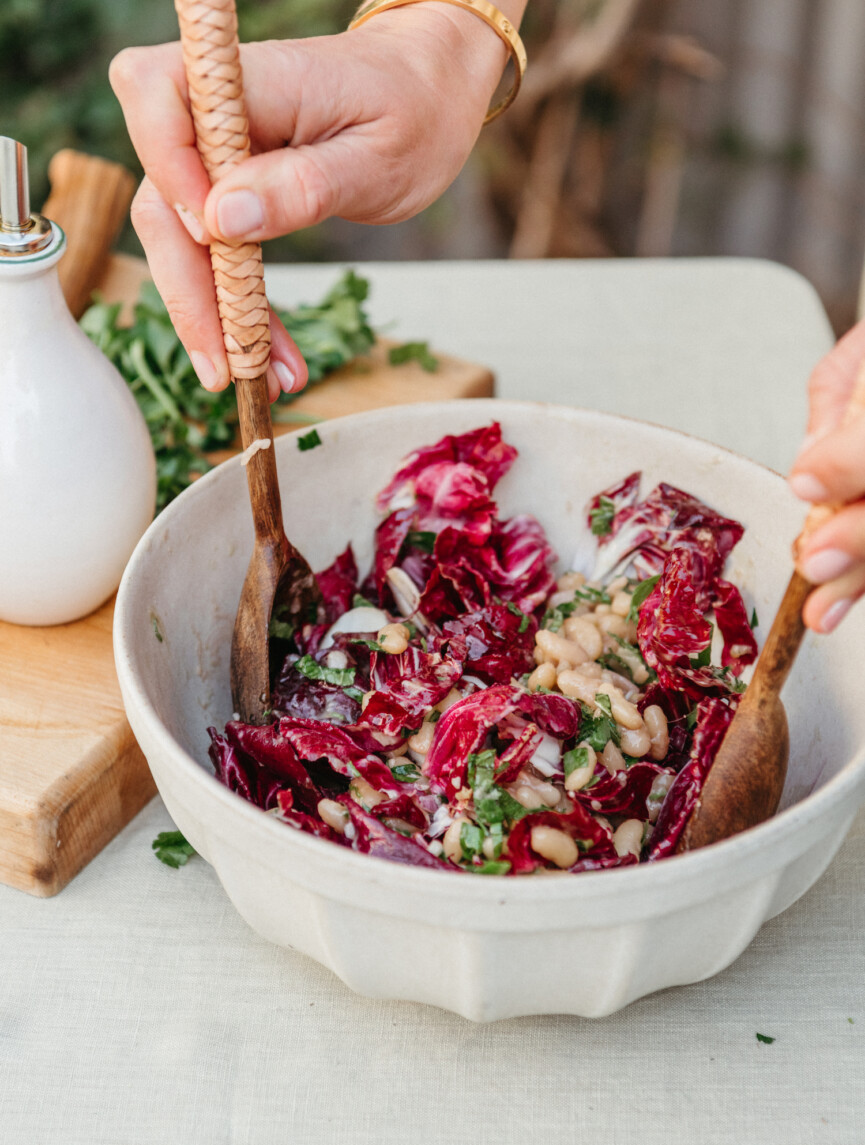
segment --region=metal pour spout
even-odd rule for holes
[[[40,214],[30,212],[27,150],[24,145],[8,137],[0,136],[0,259],[21,257],[43,251],[56,240],[56,228]]]

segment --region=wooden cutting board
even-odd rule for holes
[[[0,622],[0,881],[40,897],[51,896],[63,888],[156,793],[150,773],[125,718],[114,668],[111,637],[113,606],[113,600],[86,618],[70,625],[30,629]],[[299,398],[294,409],[324,418],[395,404],[466,397],[485,397],[493,394],[493,376],[486,368],[436,352],[440,365],[436,374],[425,373],[416,362],[391,368],[386,361],[386,343],[381,344],[365,359],[348,365]],[[115,255],[98,285],[107,301],[133,302],[147,271],[144,261]],[[276,434],[292,427],[276,426]]]

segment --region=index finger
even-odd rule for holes
[[[180,45],[172,43],[150,47],[127,48],[114,58],[109,69],[109,79],[122,107],[132,143],[148,176],[166,202],[175,207],[181,206],[202,220],[204,202],[212,185],[199,155],[189,105],[185,73]]]

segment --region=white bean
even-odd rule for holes
[[[390,623],[380,628],[376,638],[383,651],[392,654],[400,654],[407,649],[409,641],[409,629],[401,623]]]
[[[588,743],[584,741],[577,746],[580,748],[585,749],[588,761],[586,765],[572,771],[565,780],[565,789],[570,792],[581,790],[590,780],[594,772],[597,756],[595,749]]]
[[[535,669],[529,677],[527,685],[530,692],[536,692],[541,688],[552,689],[556,683],[556,669],[552,662],[544,662]]]
[[[605,684],[599,689],[599,693],[607,694],[610,700],[612,715],[616,722],[626,728],[634,730],[643,727],[643,719],[635,705],[624,698],[618,688],[611,684]]]
[[[337,833],[343,835],[350,817],[347,809],[337,801],[325,798],[318,802],[317,809],[321,819]]]
[[[410,737],[407,742],[408,748],[411,752],[424,756],[428,753],[434,737],[435,731],[435,725],[429,722],[424,722],[416,733]]]
[[[566,663],[573,668],[589,659],[583,648],[577,643],[547,629],[539,629],[536,635],[536,643],[544,652],[545,658],[560,663]]]
[[[564,621],[563,629],[567,638],[576,642],[583,648],[589,660],[594,661],[600,656],[603,648],[603,639],[597,627],[583,617],[571,616]]]
[[[603,631],[632,643],[636,638],[636,625],[611,611],[608,615],[603,615],[598,622],[598,627]]]
[[[627,618],[631,605],[632,594],[624,591],[617,591],[613,597],[611,607],[613,613],[623,618]]]
[[[649,754],[651,743],[649,732],[645,728],[635,729],[620,729],[620,747],[623,752],[637,759],[642,759]]]
[[[464,816],[459,816],[453,820],[442,838],[443,851],[446,857],[451,861],[458,862],[463,856],[461,841],[461,835],[462,825],[469,820]]]
[[[565,869],[573,865],[579,857],[579,850],[573,839],[563,831],[556,828],[541,825],[532,828],[530,836],[531,846],[534,851],[560,868]]]
[[[569,590],[572,594],[576,589],[580,588],[585,584],[586,580],[585,576],[581,573],[571,570],[569,570],[560,577],[557,581],[557,588],[562,591]]]
[[[658,705],[649,705],[644,711],[643,716],[651,741],[650,754],[651,758],[657,761],[664,759],[669,748],[669,735],[667,718],[663,709]]]
[[[373,787],[369,782],[362,777],[354,777],[350,783],[349,792],[353,799],[367,808],[373,807],[387,800],[387,796]]]
[[[593,680],[582,673],[571,669],[567,669],[558,673],[557,683],[561,692],[570,698],[579,700],[584,703],[593,703],[597,687],[597,681]]]
[[[654,780],[647,799],[648,820],[652,823],[656,822],[665,799],[676,777],[667,773],[660,773]]]
[[[606,744],[601,754],[601,759],[604,765],[611,774],[615,774],[619,771],[623,770],[626,766],[622,753],[611,738]]]
[[[638,819],[629,819],[620,824],[614,833],[612,841],[617,854],[621,857],[632,855],[639,857],[642,847],[644,824]]]

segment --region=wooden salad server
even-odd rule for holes
[[[58,265],[58,274],[66,302],[74,317],[79,318],[90,302],[92,292],[98,285],[105,270],[113,242],[126,219],[136,186],[134,176],[120,164],[69,149],[64,149],[54,154],[47,171],[52,189],[41,213],[57,223],[67,235],[67,252]]]
[[[729,727],[677,847],[677,853],[698,849],[753,827],[774,815],[780,802],[786,776],[789,748],[788,724],[780,693],[799,650],[805,629],[801,612],[813,586],[798,571],[794,571],[755,667],[755,671]],[[837,504],[812,506],[793,551],[797,552],[804,538],[812,534],[844,506]],[[843,419],[846,424],[865,411],[865,366],[864,362]]]
[[[229,368],[236,388],[242,446],[247,453],[247,477],[255,534],[253,552],[242,589],[233,632],[230,675],[233,705],[241,720],[252,723],[265,723],[270,694],[268,637],[271,618],[276,608],[280,620],[298,626],[318,615],[321,597],[313,572],[303,556],[288,542],[283,523],[266,378],[270,354],[269,309],[265,293],[261,247],[256,243],[227,243],[219,241],[209,247]],[[250,155],[249,129],[244,100],[234,0],[175,0],[198,150],[213,184]]]

